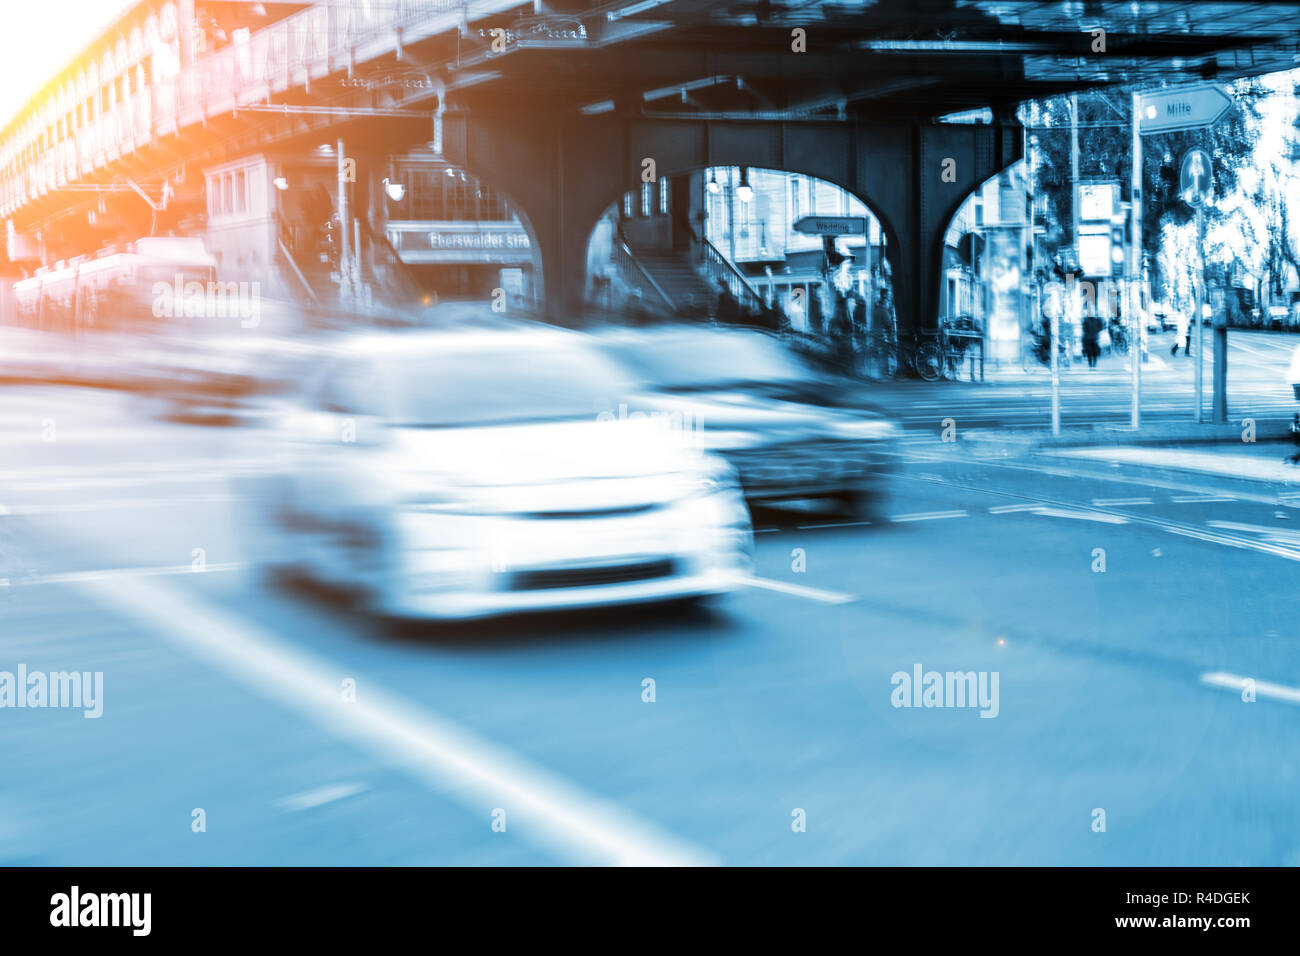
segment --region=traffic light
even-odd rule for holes
[[[1112,223],[1110,235],[1112,272],[1118,274],[1123,272],[1126,255],[1126,227],[1124,222]]]

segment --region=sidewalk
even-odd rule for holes
[[[1088,457],[1105,458],[1108,453],[1117,449],[1132,448],[1155,452],[1159,445],[1172,452],[1189,445],[1201,447],[1253,448],[1260,444],[1287,442],[1290,437],[1290,417],[1276,416],[1253,417],[1255,443],[1242,441],[1246,429],[1240,419],[1230,419],[1226,424],[1198,423],[1187,421],[1149,421],[1136,431],[1125,424],[1076,425],[1063,427],[1059,435],[1053,435],[1048,428],[1020,429],[971,429],[962,434],[961,443],[974,454],[989,457],[1012,457],[1037,453],[1067,453],[1071,450],[1096,452]],[[1276,457],[1281,458],[1284,452],[1278,451]]]
[[[1072,359],[1071,365],[1059,367],[1059,376],[1062,383],[1077,384],[1085,382],[1112,383],[1132,380],[1132,366],[1129,355],[1103,355],[1099,358],[1097,368],[1089,368],[1084,358]],[[1002,384],[1032,381],[1051,382],[1051,369],[1031,357],[1024,365],[1019,363],[998,365],[989,362],[985,367],[985,378],[987,382]],[[1177,361],[1153,351],[1142,365],[1142,376],[1154,374],[1164,379],[1181,377],[1185,367]],[[1192,366],[1189,361],[1186,366],[1187,373],[1191,374]]]
[[[1243,480],[1266,482],[1275,485],[1300,485],[1300,467],[1283,459],[1296,450],[1293,445],[1284,442],[1244,443],[1239,440],[1234,444],[1225,443],[1195,449],[1146,446],[1119,446],[1087,448],[1056,449],[1044,452],[1055,457],[1104,461],[1158,468],[1164,468]]]

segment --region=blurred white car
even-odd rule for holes
[[[290,566],[312,580],[358,593],[376,611],[389,616],[457,619],[520,612],[702,597],[730,592],[748,569],[753,547],[749,516],[733,471],[725,461],[702,453],[656,420],[609,420],[599,412],[631,391],[622,371],[574,333],[544,327],[519,330],[395,332],[348,338],[282,422],[288,439],[281,468],[264,489],[256,529],[260,557],[273,565]]]
[[[1168,331],[1179,327],[1180,323],[1186,324],[1187,320],[1178,309],[1164,303],[1155,303],[1148,313],[1147,327],[1148,331]]]

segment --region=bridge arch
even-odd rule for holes
[[[586,292],[588,303],[601,311],[628,312],[641,301],[653,311],[669,311],[685,317],[704,317],[714,310],[721,282],[740,292],[741,305],[761,309],[771,308],[796,331],[821,332],[835,307],[835,294],[853,299],[855,310],[868,311],[879,288],[888,291],[892,269],[886,258],[895,247],[896,234],[874,205],[838,184],[796,171],[728,166],[711,166],[663,173],[613,201],[590,228],[586,256]],[[844,231],[831,238],[834,261],[827,256],[822,237],[795,232],[795,222],[815,215],[845,222]]]
[[[645,159],[653,159],[658,177],[711,167],[744,166],[791,171],[832,183],[871,204],[892,249],[893,283],[900,335],[935,324],[938,316],[938,282],[945,229],[965,196],[993,173],[1020,157],[1020,127],[1009,121],[987,125],[799,120],[768,121],[702,118],[666,120],[608,114],[557,119],[485,111],[449,116],[444,128],[447,156],[490,181],[509,182],[537,232],[548,312],[563,319],[580,315],[587,278],[587,244],[590,231],[614,198],[639,187]]]

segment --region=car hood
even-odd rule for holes
[[[894,436],[895,428],[889,421],[873,409],[865,407],[858,409],[791,399],[746,388],[735,389],[721,388],[716,390],[681,393],[659,392],[647,393],[628,405],[628,415],[638,410],[678,423],[686,430],[700,433],[745,431],[770,442],[862,437],[883,438]],[[869,435],[854,431],[868,422],[879,426],[878,431]],[[715,443],[705,442],[711,448]]]
[[[433,427],[391,426],[391,454],[402,471],[436,474],[458,485],[508,487],[623,479],[654,479],[683,474],[698,474],[711,464],[692,448],[686,438],[660,420],[597,420],[595,414],[591,420],[535,422],[468,427]]]

